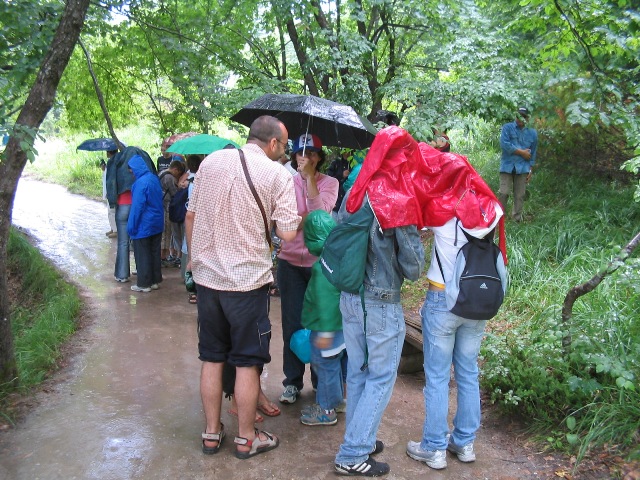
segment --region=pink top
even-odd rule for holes
[[[338,194],[339,183],[337,179],[317,172],[316,175],[317,187],[320,194],[314,198],[307,198],[307,184],[305,179],[299,174],[293,176],[298,215],[302,216],[314,210],[323,210],[330,213],[335,205]],[[318,257],[310,254],[304,243],[303,233],[302,229],[299,229],[294,240],[287,242],[282,242],[282,249],[278,255],[278,258],[285,260],[295,266],[304,267],[311,267]]]

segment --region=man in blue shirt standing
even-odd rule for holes
[[[513,192],[513,201],[512,218],[518,222],[522,221],[522,215],[526,186],[532,176],[532,168],[535,163],[537,147],[537,133],[535,129],[526,126],[529,119],[529,110],[525,107],[518,107],[515,121],[505,124],[502,128],[500,142],[502,152],[500,168],[500,183],[498,197],[506,213],[506,205],[509,195]]]

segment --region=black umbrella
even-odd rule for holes
[[[367,120],[357,114],[353,108],[336,102],[309,95],[277,94],[267,94],[249,103],[230,119],[249,127],[257,117],[264,115],[271,115],[283,122],[289,133],[289,138],[295,138],[300,135],[308,132],[318,135],[325,145],[347,148],[362,149],[370,146],[377,132],[374,126]]]
[[[77,148],[77,150],[94,151],[111,151],[118,150],[118,147],[114,140],[110,138],[100,138],[96,139],[92,139],[86,140],[80,144]]]

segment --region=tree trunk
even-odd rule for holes
[[[68,63],[83,26],[85,17],[89,6],[89,0],[68,0],[51,45],[42,63],[36,79],[20,112],[0,164],[0,384],[17,381],[17,371],[14,353],[9,304],[7,292],[7,246],[12,215],[12,208],[18,182],[27,160],[27,153],[33,151],[33,146],[38,129],[52,106],[60,79]]]
[[[572,309],[575,302],[578,298],[592,291],[603,281],[605,277],[616,271],[629,257],[640,242],[640,231],[634,237],[609,264],[588,281],[571,289],[567,294],[563,303],[562,314],[562,321],[563,329],[568,333],[563,337],[562,344],[565,355],[569,353],[572,341],[572,337],[570,331],[570,324],[572,316]]]
[[[287,19],[286,25],[288,33],[298,60],[298,62],[303,73],[305,85],[309,90],[310,95],[319,96],[319,91],[315,79],[311,73],[308,64],[307,57],[298,35],[293,19],[291,17]]]

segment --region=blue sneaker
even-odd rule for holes
[[[328,410],[329,411],[322,409],[318,404],[315,408],[307,411],[302,414],[300,418],[301,423],[305,425],[315,426],[318,425],[335,425],[337,422],[337,417],[336,413],[334,409]]]

